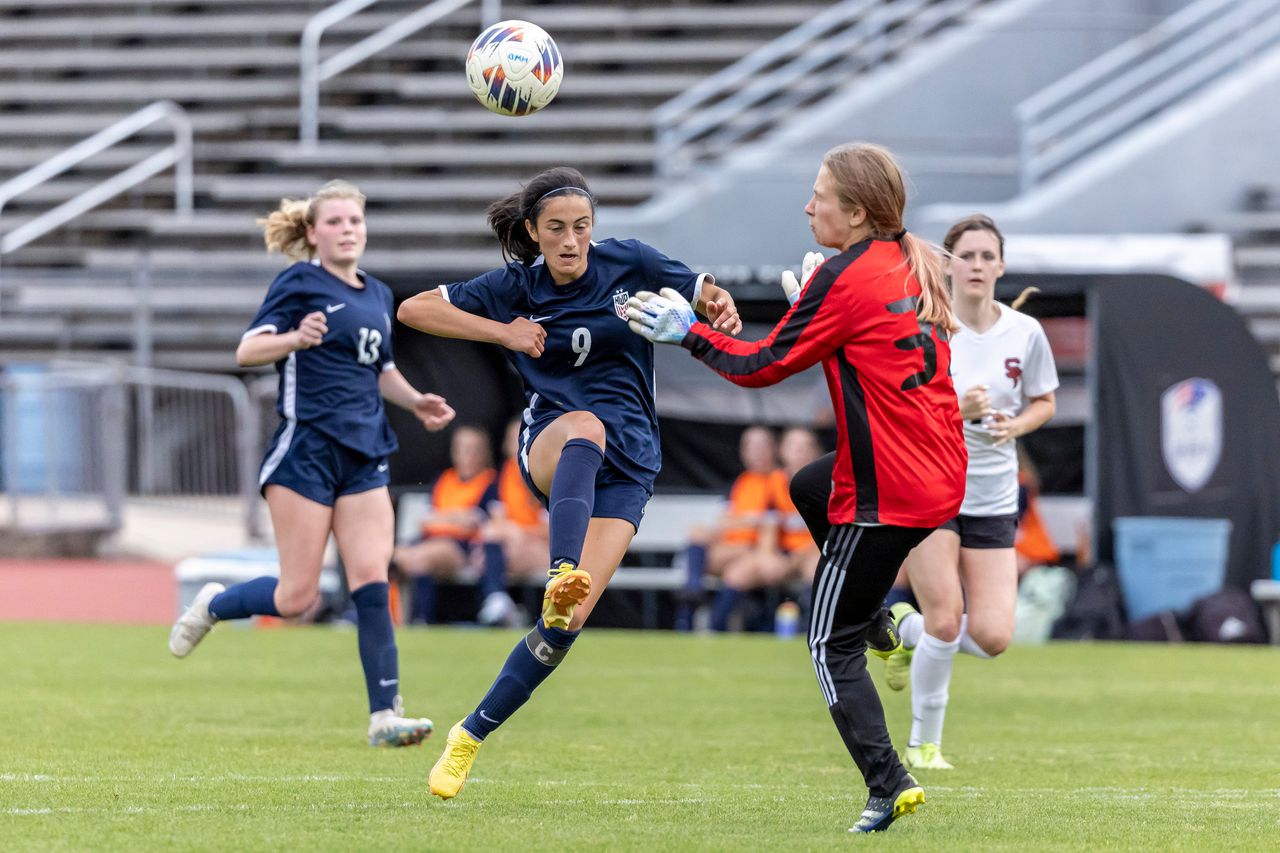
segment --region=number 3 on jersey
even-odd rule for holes
[[[937,350],[933,338],[934,324],[921,322],[916,312],[918,300],[917,296],[909,296],[890,303],[885,306],[888,311],[895,314],[911,313],[917,320],[918,333],[895,340],[894,344],[899,349],[908,351],[918,349],[922,350],[923,370],[912,374],[904,379],[900,386],[902,391],[908,391],[926,384],[933,379],[937,371]]]
[[[373,364],[377,362],[380,354],[379,348],[383,339],[380,330],[363,327],[359,331],[359,339],[357,343],[357,361],[361,364]]]
[[[573,366],[578,368],[584,363],[590,352],[592,341],[590,331],[585,327],[578,327],[573,331],[571,341],[572,349],[578,356]]]

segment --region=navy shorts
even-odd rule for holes
[[[637,531],[652,493],[652,485],[646,486],[620,472],[606,457],[596,475],[593,512],[592,517],[619,518],[629,521]],[[546,508],[549,500],[534,483],[527,469],[527,457],[528,449],[541,431],[556,418],[548,417],[535,422],[521,431],[518,458],[518,467],[526,485]]]
[[[332,507],[338,497],[359,493],[387,486],[390,482],[387,457],[369,458],[346,447],[305,423],[283,421],[272,438],[260,469],[259,484],[261,492],[270,484],[281,485],[313,501]]]
[[[999,516],[980,516],[960,515],[942,524],[938,528],[952,531],[960,535],[961,547],[975,549],[997,549],[1014,547],[1018,518],[1017,513]]]

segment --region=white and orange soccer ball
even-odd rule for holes
[[[556,96],[563,78],[563,67],[560,52],[551,36],[540,27],[522,20],[507,20],[492,25],[479,35],[472,44],[466,57],[466,74],[468,85],[479,102],[490,110],[501,115],[522,116],[535,112],[548,105]]]

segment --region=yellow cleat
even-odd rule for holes
[[[902,644],[897,649],[885,658],[885,683],[891,690],[900,691],[906,688],[910,682],[910,673],[913,650]],[[900,638],[901,625],[907,616],[919,612],[907,602],[897,602],[889,609],[892,616],[893,632]]]
[[[458,721],[449,731],[445,751],[429,773],[429,792],[446,800],[457,795],[463,787],[482,742],[475,739],[462,728],[462,721]]]
[[[586,571],[578,568],[570,561],[562,561],[548,572],[550,579],[546,586],[542,610],[542,620],[545,627],[568,630],[576,607],[588,598],[591,588],[591,577]]]
[[[917,747],[908,746],[905,752],[903,764],[909,769],[916,770],[950,770],[955,768],[942,755],[939,745],[930,743],[924,743]]]

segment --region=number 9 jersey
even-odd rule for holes
[[[951,356],[947,333],[917,319],[916,307],[922,289],[904,259],[899,242],[892,240],[863,240],[823,263],[804,287],[797,302],[763,341],[750,343],[734,340],[698,322],[681,342],[694,356],[735,384],[753,387],[773,384],[821,361],[836,414],[837,446],[828,516],[832,524],[881,524],[908,527],[934,527],[956,516],[964,496],[967,456],[956,394],[949,372]]]
[[[523,418],[530,434],[520,442],[526,449],[543,426],[569,411],[587,411],[596,415],[606,428],[606,460],[622,474],[644,486],[651,494],[661,460],[654,395],[654,346],[629,330],[624,303],[639,291],[671,287],[695,304],[704,277],[640,241],[608,239],[590,244],[587,270],[577,281],[556,285],[540,258],[530,265],[512,263],[467,282],[442,286],[440,292],[456,308],[506,324],[521,316],[545,327],[545,350],[538,359],[512,350],[506,353],[522,379],[528,405]]]
[[[338,443],[369,458],[385,457],[397,449],[398,443],[386,419],[378,380],[383,371],[395,368],[391,343],[391,318],[394,313],[392,293],[387,285],[361,271],[364,288],[357,288],[334,276],[317,263],[297,262],[280,273],[272,283],[244,338],[263,333],[285,333],[297,328],[306,314],[324,312],[328,330],[320,346],[296,351],[275,363],[280,382],[276,409],[287,425],[300,422],[317,430]]]

